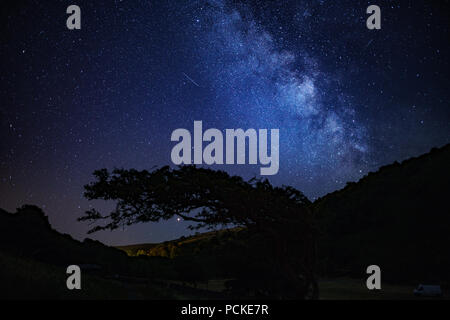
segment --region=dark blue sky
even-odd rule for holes
[[[171,132],[178,128],[193,130],[193,120],[202,120],[204,128],[256,128],[280,128],[280,171],[270,178],[271,183],[293,185],[312,199],[342,187],[385,164],[415,156],[450,142],[449,75],[449,28],[448,1],[224,1],[220,0],[200,1],[77,1],[1,1],[0,144],[0,207],[11,211],[25,203],[40,205],[47,213],[56,229],[82,239],[88,227],[75,221],[90,205],[99,206],[83,199],[83,185],[91,181],[94,169],[120,167],[141,169],[170,164]],[[127,230],[94,234],[94,238],[113,244],[161,241],[178,237],[186,231],[184,222],[170,221],[165,223],[132,227]],[[80,5],[82,14],[82,30],[70,31],[66,28],[66,7],[71,4]],[[381,6],[382,30],[367,30],[365,10],[370,3]],[[259,175],[259,165],[216,167],[249,178]]]

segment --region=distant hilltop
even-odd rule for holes
[[[213,249],[213,243],[218,243],[219,239],[226,240],[238,237],[240,232],[245,229],[241,227],[220,230],[201,233],[196,233],[195,235],[187,236],[183,236],[177,239],[158,243],[149,243],[121,246],[116,246],[116,248],[125,252],[130,256],[158,256],[172,258],[179,255],[187,255],[195,253],[199,253],[202,248],[206,250],[208,248]]]

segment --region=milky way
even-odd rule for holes
[[[0,137],[0,207],[11,211],[24,203],[35,204],[45,209],[54,227],[82,239],[88,227],[75,221],[90,206],[105,208],[103,204],[87,202],[83,197],[83,186],[92,180],[92,172],[97,169],[118,167],[144,169],[170,164],[171,134],[177,127],[192,130],[194,120],[201,120],[205,128],[280,129],[280,171],[269,180],[276,185],[292,185],[313,199],[343,187],[349,181],[355,181],[383,165],[421,154],[450,141],[448,17],[445,2],[415,1],[378,1],[382,14],[382,30],[367,30],[367,1],[240,1],[236,0],[184,1],[75,1],[82,11],[82,29],[70,32],[66,27],[66,1],[47,2],[30,0],[1,4]],[[114,244],[162,241],[185,234],[185,222],[173,220],[156,225],[143,225],[115,232],[95,234],[95,238]],[[259,175],[259,165],[213,166],[248,179]]]
[[[281,153],[282,165],[290,169],[289,174],[300,175],[305,179],[315,182],[318,176],[328,176],[337,170],[347,175],[357,168],[365,167],[364,156],[368,149],[364,128],[354,118],[355,111],[350,100],[345,95],[333,75],[321,71],[319,62],[308,54],[307,50],[296,44],[291,50],[280,49],[271,35],[246,12],[247,16],[244,20],[238,10],[230,9],[227,13],[224,4],[214,1],[212,7],[204,10],[198,19],[208,21],[200,27],[208,32],[200,38],[201,53],[205,58],[200,66],[207,69],[208,78],[218,97],[212,104],[217,108],[223,108],[227,126],[281,128]],[[205,36],[207,41],[203,44]]]

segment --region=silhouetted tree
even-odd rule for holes
[[[188,228],[195,229],[206,227],[210,228],[229,225],[242,226],[253,232],[262,233],[269,244],[266,254],[271,257],[272,267],[277,273],[281,282],[290,284],[291,289],[270,293],[274,296],[282,298],[295,298],[308,297],[317,298],[318,294],[317,284],[314,273],[315,257],[315,232],[313,217],[308,208],[310,202],[300,191],[288,186],[274,187],[266,180],[256,180],[244,181],[241,177],[231,176],[225,172],[191,166],[181,166],[175,170],[167,166],[153,171],[116,169],[111,172],[105,169],[94,171],[96,181],[85,186],[85,197],[90,200],[99,199],[116,201],[116,208],[106,216],[94,209],[87,211],[80,221],[98,222],[105,220],[104,224],[95,226],[90,232],[127,226],[144,222],[155,222],[169,219],[176,216],[192,223]]]

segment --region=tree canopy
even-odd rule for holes
[[[309,209],[310,201],[299,191],[289,186],[275,187],[267,180],[252,179],[247,181],[237,176],[230,176],[227,172],[187,165],[173,169],[167,166],[150,171],[130,169],[116,169],[111,172],[106,169],[94,171],[95,181],[85,186],[85,197],[90,200],[111,200],[117,203],[114,210],[104,215],[95,209],[88,210],[79,220],[97,223],[90,231],[110,230],[143,222],[156,222],[176,217],[192,222],[189,227],[193,229],[232,225],[245,227],[249,230],[263,234],[270,244],[267,255],[272,257],[273,265],[284,278],[289,278],[292,283],[299,282],[296,287],[302,289],[295,294],[305,295],[311,285],[316,288],[314,277],[315,247],[315,228],[312,214]]]
[[[90,200],[99,199],[116,201],[116,208],[107,215],[103,215],[95,209],[88,210],[79,221],[92,221],[109,220],[107,224],[95,226],[90,232],[108,229],[112,230],[117,228],[143,222],[155,222],[169,219],[175,216],[194,223],[190,228],[214,227],[218,225],[231,225],[250,227],[261,227],[269,224],[292,223],[304,222],[306,228],[311,218],[305,206],[311,203],[300,191],[288,186],[274,187],[266,180],[253,179],[246,181],[237,176],[230,176],[227,172],[181,165],[177,170],[166,166],[150,172],[146,170],[139,171],[134,169],[116,169],[110,172],[106,169],[96,170],[94,174],[96,181],[85,186],[85,197]]]

